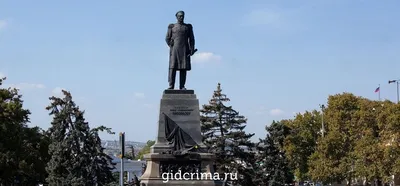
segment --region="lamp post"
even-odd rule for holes
[[[398,84],[397,85],[397,103],[400,103],[399,100],[399,85],[400,79],[396,79],[398,80],[389,80],[388,82],[389,84],[394,83]]]
[[[325,105],[324,104],[320,105],[320,107],[322,112],[321,117],[322,122],[320,123],[322,123],[321,128],[322,137],[324,137],[325,130],[324,121],[324,115]]]
[[[120,156],[121,160],[121,164],[120,177],[120,186],[124,186],[124,163],[125,147],[125,132],[121,132],[119,135],[120,139],[120,144],[121,152]]]

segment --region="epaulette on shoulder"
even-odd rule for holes
[[[169,30],[170,29],[174,27],[174,23],[173,25],[172,23],[168,25]]]

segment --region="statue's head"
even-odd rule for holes
[[[176,14],[176,16],[178,23],[183,23],[184,22],[184,18],[185,14],[184,11],[178,11]]]

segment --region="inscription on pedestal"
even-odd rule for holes
[[[173,115],[179,115],[186,116],[191,115],[191,113],[195,110],[193,109],[192,109],[186,106],[176,106],[172,109],[170,109],[170,111],[172,114]]]

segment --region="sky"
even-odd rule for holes
[[[288,0],[216,1],[206,0],[198,1],[176,0],[172,1],[158,0],[136,1],[129,0],[109,1],[102,0],[66,1],[37,0],[31,1],[0,0],[0,76],[6,76],[5,86],[18,87],[23,96],[24,106],[32,112],[30,126],[39,126],[44,129],[50,127],[51,117],[45,108],[50,102],[48,97],[60,94],[61,88],[70,91],[75,101],[85,112],[85,116],[91,127],[104,125],[112,128],[116,135],[100,135],[105,140],[118,140],[118,132],[125,132],[127,140],[144,142],[155,139],[158,125],[159,105],[163,90],[168,87],[168,47],[164,41],[168,25],[175,22],[175,13],[183,9],[186,14],[185,22],[193,25],[198,52],[193,57],[193,67],[187,78],[187,88],[194,90],[201,104],[207,104],[219,82],[225,94],[232,100],[228,104],[248,119],[246,131],[255,134],[254,139],[262,138],[266,133],[264,128],[274,120],[291,119],[297,113],[320,108],[319,104],[326,103],[328,96],[348,92],[371,99],[378,99],[378,94],[374,92],[380,83],[381,98],[396,101],[396,85],[388,84],[388,80],[400,78],[400,10],[400,0],[375,1],[371,0],[307,0],[298,1]]]

